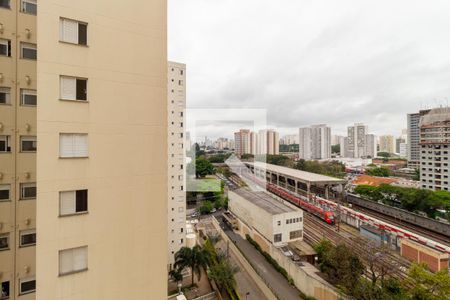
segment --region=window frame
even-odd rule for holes
[[[24,295],[34,293],[36,292],[36,278],[34,277],[29,277],[27,278],[19,279],[19,295]],[[25,291],[25,293],[22,289],[22,284],[24,283],[31,282],[34,281],[34,288],[33,290]]]
[[[60,133],[59,138],[59,158],[64,159],[79,158],[77,159],[89,158],[89,137],[88,133]],[[73,150],[75,143],[72,143],[72,156],[62,154],[62,147],[61,142],[62,142],[61,138],[64,136],[68,136],[66,135],[71,135],[73,140],[73,137],[77,135],[80,136],[85,136],[86,138],[86,155],[75,155],[74,151]]]
[[[11,44],[11,40],[2,38],[0,38],[0,44],[2,44],[6,46],[6,55],[2,54],[0,54],[0,56],[9,57],[11,57],[12,53]]]
[[[23,106],[32,107],[36,107],[37,105],[37,90],[29,89],[21,89],[20,92],[20,105]],[[36,98],[36,104],[29,104],[25,103],[25,96],[35,96]]]
[[[4,140],[6,147],[6,151],[4,151],[1,149],[0,148],[0,153],[10,153],[12,152],[11,141],[11,136],[7,135],[0,135],[0,140],[3,139],[4,139]]]
[[[37,15],[37,1],[35,0],[21,0],[21,10],[19,10],[23,13],[33,15]],[[25,9],[26,4],[25,6],[24,3],[28,3],[32,5],[35,5],[36,7],[36,13],[27,11]]]
[[[73,101],[78,102],[85,103],[89,102],[88,93],[88,82],[89,82],[88,78],[76,76],[64,75],[60,75],[59,84],[60,89],[59,96],[59,100],[66,101]],[[62,86],[63,88],[62,81],[64,79],[70,79],[75,81],[75,86],[74,95],[75,95],[74,99],[66,98],[63,95],[63,91]],[[78,81],[85,81],[86,88],[85,89],[85,98],[87,99],[78,99]]]
[[[20,136],[20,152],[23,153],[36,153],[37,151],[37,137],[35,136]],[[23,150],[23,142],[30,142],[30,141],[35,143],[35,150]]]
[[[64,17],[60,17],[60,23],[59,21],[60,31],[59,42],[68,44],[81,46],[88,47],[89,43],[88,26],[88,22],[86,22],[69,18]],[[77,29],[76,33],[77,41],[76,43],[71,41],[67,39],[66,41],[64,38],[64,32],[63,28],[64,28],[63,24],[64,20],[77,23]],[[85,26],[86,27],[85,34],[85,43],[80,43],[80,24]]]
[[[2,289],[4,284],[7,284],[8,288],[8,295],[5,297],[4,297],[0,295],[0,300],[9,299],[10,299],[11,295],[11,284],[9,280],[5,281],[0,281],[0,288]]]
[[[60,276],[60,277],[69,275],[77,273],[86,272],[88,269],[88,260],[89,254],[87,245],[86,245],[84,246],[83,246],[71,248],[59,250],[58,255],[58,276]],[[77,250],[81,250],[82,249],[86,249],[85,256],[86,260],[85,263],[86,267],[84,268],[79,269],[75,270],[74,266],[73,268],[74,263],[73,258],[73,252]],[[72,251],[72,269],[71,271],[63,272],[61,271],[62,263],[62,255],[65,253],[69,253],[67,252]]]
[[[20,183],[20,196],[19,200],[32,200],[36,199],[37,194],[36,183],[34,182],[26,182],[24,183]],[[32,188],[34,187],[36,192],[34,197],[24,197],[24,188]]]
[[[88,189],[80,189],[78,190],[74,190],[60,191],[59,194],[59,217],[67,217],[79,215],[88,214],[89,212],[89,194]],[[62,194],[65,193],[74,193],[74,201],[73,205],[74,207],[74,212],[71,213],[67,213],[63,214],[62,211],[62,201],[63,203]],[[83,192],[81,191],[86,191],[86,210],[83,210],[77,211],[77,200],[78,200],[77,196],[78,192]]]
[[[31,247],[36,245],[37,238],[36,233],[36,229],[29,229],[25,230],[19,231],[19,248]],[[23,236],[25,236],[26,235],[34,235],[35,239],[34,237],[35,242],[34,243],[30,243],[24,244],[22,240]]]
[[[20,58],[22,59],[29,60],[33,60],[33,61],[37,60],[37,46],[36,44],[24,42],[20,42]],[[24,57],[24,49],[27,49],[34,50],[36,55],[35,56],[36,58],[32,58]]]
[[[1,233],[0,235],[0,239],[6,239],[7,247],[5,248],[0,248],[0,252],[2,251],[6,251],[10,250],[10,233],[8,232],[6,233]]]
[[[0,202],[7,202],[11,201],[11,184],[0,184],[0,190],[7,190],[8,192],[8,199],[0,199]]]
[[[5,102],[0,102],[0,105],[11,105],[11,88],[9,87],[4,86],[0,86],[0,92],[5,94]]]

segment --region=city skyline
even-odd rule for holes
[[[190,72],[187,95],[187,108],[268,108],[268,127],[277,129],[281,135],[295,133],[299,127],[327,123],[335,134],[344,134],[349,123],[366,123],[376,135],[399,135],[406,124],[406,115],[419,110],[447,104],[450,93],[450,88],[447,83],[450,77],[450,45],[445,42],[450,21],[446,18],[447,4],[438,1],[432,6],[423,3],[412,5],[406,1],[380,1],[374,7],[354,0],[337,3],[326,1],[304,1],[286,2],[281,5],[268,1],[222,2],[195,0],[187,2],[175,0],[169,2],[169,59],[186,62]],[[222,131],[217,127],[217,137],[236,130],[223,126]],[[202,10],[201,16],[194,13]]]

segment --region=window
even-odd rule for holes
[[[9,201],[10,199],[10,185],[8,184],[3,184],[1,185],[0,186],[0,201]]]
[[[21,43],[21,58],[26,59],[36,60],[37,58],[37,49],[35,44],[25,43]]]
[[[37,97],[36,90],[28,90],[22,89],[21,92],[21,105],[26,106],[36,106],[37,104]]]
[[[77,157],[88,157],[88,134],[62,133],[60,136],[60,157],[64,158]]]
[[[274,243],[277,243],[282,241],[282,234],[275,234],[274,237]]]
[[[4,39],[0,39],[0,56],[4,56],[11,57],[11,41],[9,40]]]
[[[23,247],[32,246],[36,244],[36,232],[33,228],[33,230],[28,230],[20,231],[20,247]]]
[[[60,41],[74,44],[83,45],[87,45],[87,23],[85,23],[69,19],[61,18],[60,21]]]
[[[179,80],[178,84],[181,86],[183,85],[183,80]]]
[[[34,136],[23,136],[20,138],[21,142],[21,152],[36,152],[37,148],[37,144],[36,137]]]
[[[280,226],[281,225],[281,221],[277,221],[277,225]]]
[[[290,233],[290,237],[291,241],[293,239],[301,238],[302,236],[302,230],[297,230],[295,231],[291,231]]]
[[[11,95],[10,94],[10,88],[4,87],[0,87],[0,104],[10,104]]]
[[[9,248],[9,233],[5,234],[0,234],[0,251],[4,250],[8,250]]]
[[[87,262],[88,250],[87,245],[83,247],[63,250],[59,251],[59,274],[60,276],[88,270],[87,269]]]
[[[5,299],[9,299],[10,293],[10,285],[9,281],[4,281],[6,282],[1,282],[1,291],[0,298],[1,300]]]
[[[35,292],[36,288],[36,281],[34,277],[33,278],[21,279],[20,280],[20,287],[19,294],[21,295]]]
[[[11,148],[10,144],[11,144],[10,140],[10,136],[4,136],[0,135],[0,152],[11,152]]]
[[[21,195],[20,199],[22,200],[31,199],[35,199],[36,197],[36,184],[34,183],[22,183],[21,185],[20,183]]]
[[[35,0],[22,0],[22,12],[23,12],[35,15],[37,14],[37,1]]]
[[[64,216],[77,214],[84,213],[88,211],[88,190],[77,190],[75,191],[68,191],[60,192],[60,216]]]
[[[70,100],[87,101],[87,79],[74,77],[64,76],[60,76],[60,98],[63,100]]]

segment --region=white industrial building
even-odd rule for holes
[[[279,198],[262,191],[250,191],[242,188],[234,191],[229,191],[229,209],[234,216],[239,220],[238,224],[239,232],[242,236],[249,235],[265,250],[269,249],[271,244],[277,247],[285,245],[291,242],[298,241],[303,239],[303,211],[287,202]]]

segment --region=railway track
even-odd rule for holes
[[[404,221],[400,221],[394,217],[388,216],[376,211],[354,204],[352,204],[352,208],[359,211],[382,220],[383,221],[402,227],[416,234],[435,240],[447,246],[450,246],[450,239],[447,237],[438,233],[426,229],[422,227],[416,226],[408,222]]]
[[[315,245],[325,238],[335,245],[344,244],[353,249],[358,256],[362,256],[366,254],[366,249],[360,243],[365,240],[343,226],[342,225],[340,231],[336,231],[336,227],[329,225],[318,219],[314,216],[304,211],[304,240],[311,245]],[[410,266],[410,262],[405,259],[398,256],[393,253],[389,253],[389,259],[397,268],[395,272],[391,275],[400,279],[407,277],[407,270]]]

